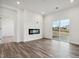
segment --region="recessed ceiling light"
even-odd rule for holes
[[[44,11],[40,13],[44,15],[46,13]]]
[[[75,2],[73,1],[75,0],[70,0],[71,3]]]
[[[19,0],[18,2],[17,0],[17,4],[20,4]]]

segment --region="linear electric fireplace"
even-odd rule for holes
[[[29,29],[29,35],[36,34],[40,34],[40,29]]]

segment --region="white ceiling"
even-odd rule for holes
[[[1,0],[3,2],[0,2],[11,6],[12,6],[24,9],[31,10],[29,11],[35,12],[41,14],[43,12],[44,13],[45,11],[45,14],[49,14],[49,13],[58,11],[64,9],[69,8],[74,6],[79,5],[79,0],[76,0],[72,3],[70,3],[70,0]],[[16,2],[19,1],[22,3],[19,5],[17,5]],[[56,7],[59,7],[57,10]]]

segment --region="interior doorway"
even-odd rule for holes
[[[15,42],[16,41],[15,36],[15,25],[16,21],[15,23],[16,17],[16,12],[15,11],[8,8],[2,7],[0,7],[0,39],[1,43]]]
[[[61,20],[54,20],[52,24],[53,37],[54,40],[62,41],[67,42],[69,42],[69,34],[70,30],[69,32],[70,28],[70,20],[68,19],[65,19]]]

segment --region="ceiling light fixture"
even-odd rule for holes
[[[44,11],[40,13],[44,15],[46,13]]]
[[[70,0],[71,3],[75,2],[73,1],[75,0]]]
[[[17,2],[18,6],[20,3],[18,0]]]

